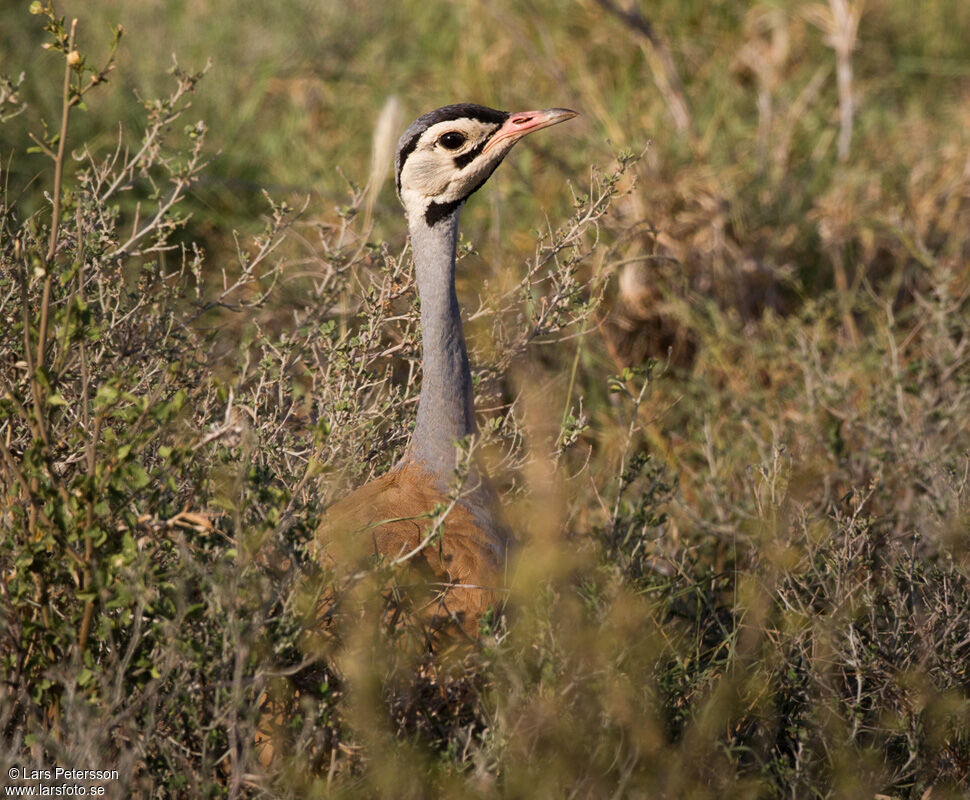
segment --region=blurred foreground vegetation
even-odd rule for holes
[[[0,767],[119,769],[109,797],[965,797],[970,786],[970,4],[957,0],[841,2],[623,2],[317,3],[141,2],[98,0],[75,6],[19,3],[0,8],[0,536]],[[387,170],[396,135],[419,112],[462,99],[508,109],[573,106],[583,118],[522,144],[464,211],[460,282],[484,435],[480,446],[519,539],[507,606],[485,622],[480,641],[423,653],[420,632],[382,618],[379,597],[396,575],[381,563],[365,576],[321,575],[307,549],[326,504],[393,464],[406,444],[419,384],[419,331],[403,219]],[[342,614],[325,634],[308,625],[324,586],[344,579],[371,600],[363,617]],[[266,768],[253,741],[264,703],[280,710],[281,757]]]

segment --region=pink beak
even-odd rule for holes
[[[548,127],[578,116],[578,112],[563,108],[553,108],[549,109],[519,112],[511,115],[502,126],[487,143],[482,152],[487,153],[500,143],[507,141],[514,143],[524,136],[535,131]]]

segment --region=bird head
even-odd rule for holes
[[[482,186],[515,143],[527,134],[577,116],[576,112],[561,108],[521,112],[513,114],[470,103],[463,103],[443,107],[423,115],[413,122],[399,140],[395,163],[397,189],[410,221],[419,216],[430,227],[449,216],[474,192]]]

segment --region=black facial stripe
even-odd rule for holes
[[[487,124],[501,126],[511,115],[507,112],[498,110],[472,103],[459,103],[446,106],[427,113],[417,119],[410,127],[414,132],[410,139],[401,147],[397,155],[396,164],[396,183],[399,194],[401,189],[401,175],[405,163],[410,154],[414,151],[424,132],[432,126],[442,122],[468,118]]]
[[[423,133],[423,131],[413,136],[400,151],[399,158],[399,163],[396,176],[396,183],[399,194],[401,190],[401,175],[406,160],[415,149]]]
[[[454,158],[454,163],[457,168],[461,169],[468,165],[473,160],[480,155],[488,141],[492,138],[493,133],[467,152]]]

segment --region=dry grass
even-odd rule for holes
[[[146,3],[123,12],[137,45],[98,65],[95,25],[1,12],[21,26],[45,20],[54,52],[36,60],[37,29],[2,50],[0,108],[4,195],[0,199],[0,524],[0,775],[11,766],[118,768],[107,797],[964,797],[970,780],[970,368],[970,198],[965,5],[937,0],[915,11],[891,0],[833,3],[827,5],[658,3],[647,15],[615,2],[361,6],[293,12],[246,35]],[[381,595],[397,578],[387,563],[353,576],[362,616],[337,607],[326,631],[309,624],[340,575],[321,574],[307,547],[325,505],[394,462],[407,441],[421,375],[414,287],[400,213],[382,174],[395,90],[410,111],[465,97],[531,107],[542,97],[584,109],[587,127],[573,144],[522,149],[466,211],[460,272],[483,437],[472,445],[497,481],[519,542],[506,607],[485,621],[479,642],[423,653],[420,634],[382,614]],[[189,56],[217,58],[208,75],[174,70],[159,101],[149,100],[163,73],[146,23],[182,28]],[[253,742],[262,697],[280,709],[282,761],[265,770]],[[104,79],[140,83],[135,103]],[[504,68],[525,58],[528,76]],[[205,18],[229,12],[211,0]]]

